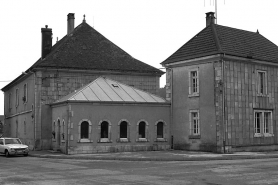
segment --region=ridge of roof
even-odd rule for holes
[[[79,25],[78,25],[70,35],[65,37],[57,43],[58,47],[53,47],[53,50],[42,60],[36,63],[33,67],[58,68],[69,68],[82,69],[105,70],[110,70],[129,71],[143,73],[152,73],[160,75],[164,74],[164,72],[132,57],[132,56],[116,45],[85,22],[83,22]]]

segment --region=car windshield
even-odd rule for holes
[[[5,139],[5,143],[6,145],[9,144],[21,144],[21,141],[18,139]]]

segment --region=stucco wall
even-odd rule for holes
[[[211,151],[216,151],[216,126],[215,117],[214,94],[214,65],[212,61],[207,63],[199,64],[198,65],[182,66],[173,68],[173,84],[172,86],[173,90],[172,103],[173,109],[173,113],[172,134],[174,138],[174,149],[198,150]],[[194,138],[190,137],[190,127],[189,114],[190,110],[199,110],[200,134],[200,138]],[[199,96],[189,96],[189,73],[191,69],[196,69],[197,67],[199,74]]]
[[[18,137],[33,150],[34,144],[34,126],[33,122],[34,111],[31,106],[34,106],[34,77],[31,73],[31,75],[22,79],[16,84],[4,93],[4,109],[5,119],[4,132],[4,136],[9,137]],[[24,93],[23,87],[27,83],[28,94],[27,92],[27,103],[22,100]],[[18,89],[19,100],[18,105],[16,105],[16,89]],[[11,94],[10,105],[9,104],[9,94]]]
[[[170,148],[170,139],[169,132],[170,120],[169,116],[170,112],[170,106],[168,105],[161,106],[155,105],[146,105],[114,104],[90,104],[85,103],[81,104],[71,104],[69,108],[64,107],[53,107],[53,119],[57,121],[57,117],[63,117],[68,109],[70,117],[70,126],[68,138],[69,138],[69,154],[82,153],[111,152],[124,151],[156,150],[164,150]],[[92,124],[91,139],[91,143],[83,143],[79,142],[78,124],[84,119],[89,120]],[[105,143],[100,143],[100,134],[99,123],[103,120],[108,121],[111,125],[111,142]],[[130,124],[129,128],[130,132],[130,142],[119,142],[119,128],[118,123],[124,119]],[[147,142],[139,142],[137,139],[138,133],[137,123],[141,120],[148,122],[147,135]],[[166,124],[164,128],[165,130],[165,138],[168,140],[164,142],[157,142],[155,133],[155,123],[158,121],[164,121]],[[57,141],[53,142],[54,147],[55,146]],[[62,151],[66,143],[61,147]]]

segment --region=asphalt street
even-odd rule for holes
[[[149,184],[160,185],[180,185],[233,185],[256,184],[260,185],[267,184],[278,184],[278,159],[256,159],[234,160],[191,161],[122,161],[112,160],[110,161],[66,159],[37,158],[35,157],[13,157],[7,158],[0,155],[0,185],[20,184],[37,185],[57,185],[63,184],[67,185],[78,184],[93,184],[100,185],[104,184],[117,185],[132,185],[136,184],[143,185]]]

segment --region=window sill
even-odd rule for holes
[[[111,140],[107,138],[102,138],[98,140],[98,143],[112,143],[112,140]]]
[[[124,143],[130,142],[128,138],[121,138],[117,139],[117,142]]]
[[[273,137],[274,135],[275,134],[265,133],[264,134],[258,133],[260,134],[255,134],[254,137]]]
[[[61,140],[61,143],[65,143],[65,140]]]
[[[190,94],[188,95],[189,99],[191,97],[199,97],[199,93],[192,93],[194,94]]]
[[[135,141],[137,142],[148,142],[148,139],[146,138],[140,138]]]
[[[92,143],[94,141],[87,139],[81,139],[77,142],[80,143]]]
[[[269,95],[267,94],[257,94],[258,97],[269,97]]]
[[[52,142],[56,142],[56,139],[52,139]]]
[[[189,139],[201,139],[201,136],[199,135],[189,135]]]
[[[165,138],[157,138],[156,137],[155,142],[167,142],[167,139]]]

